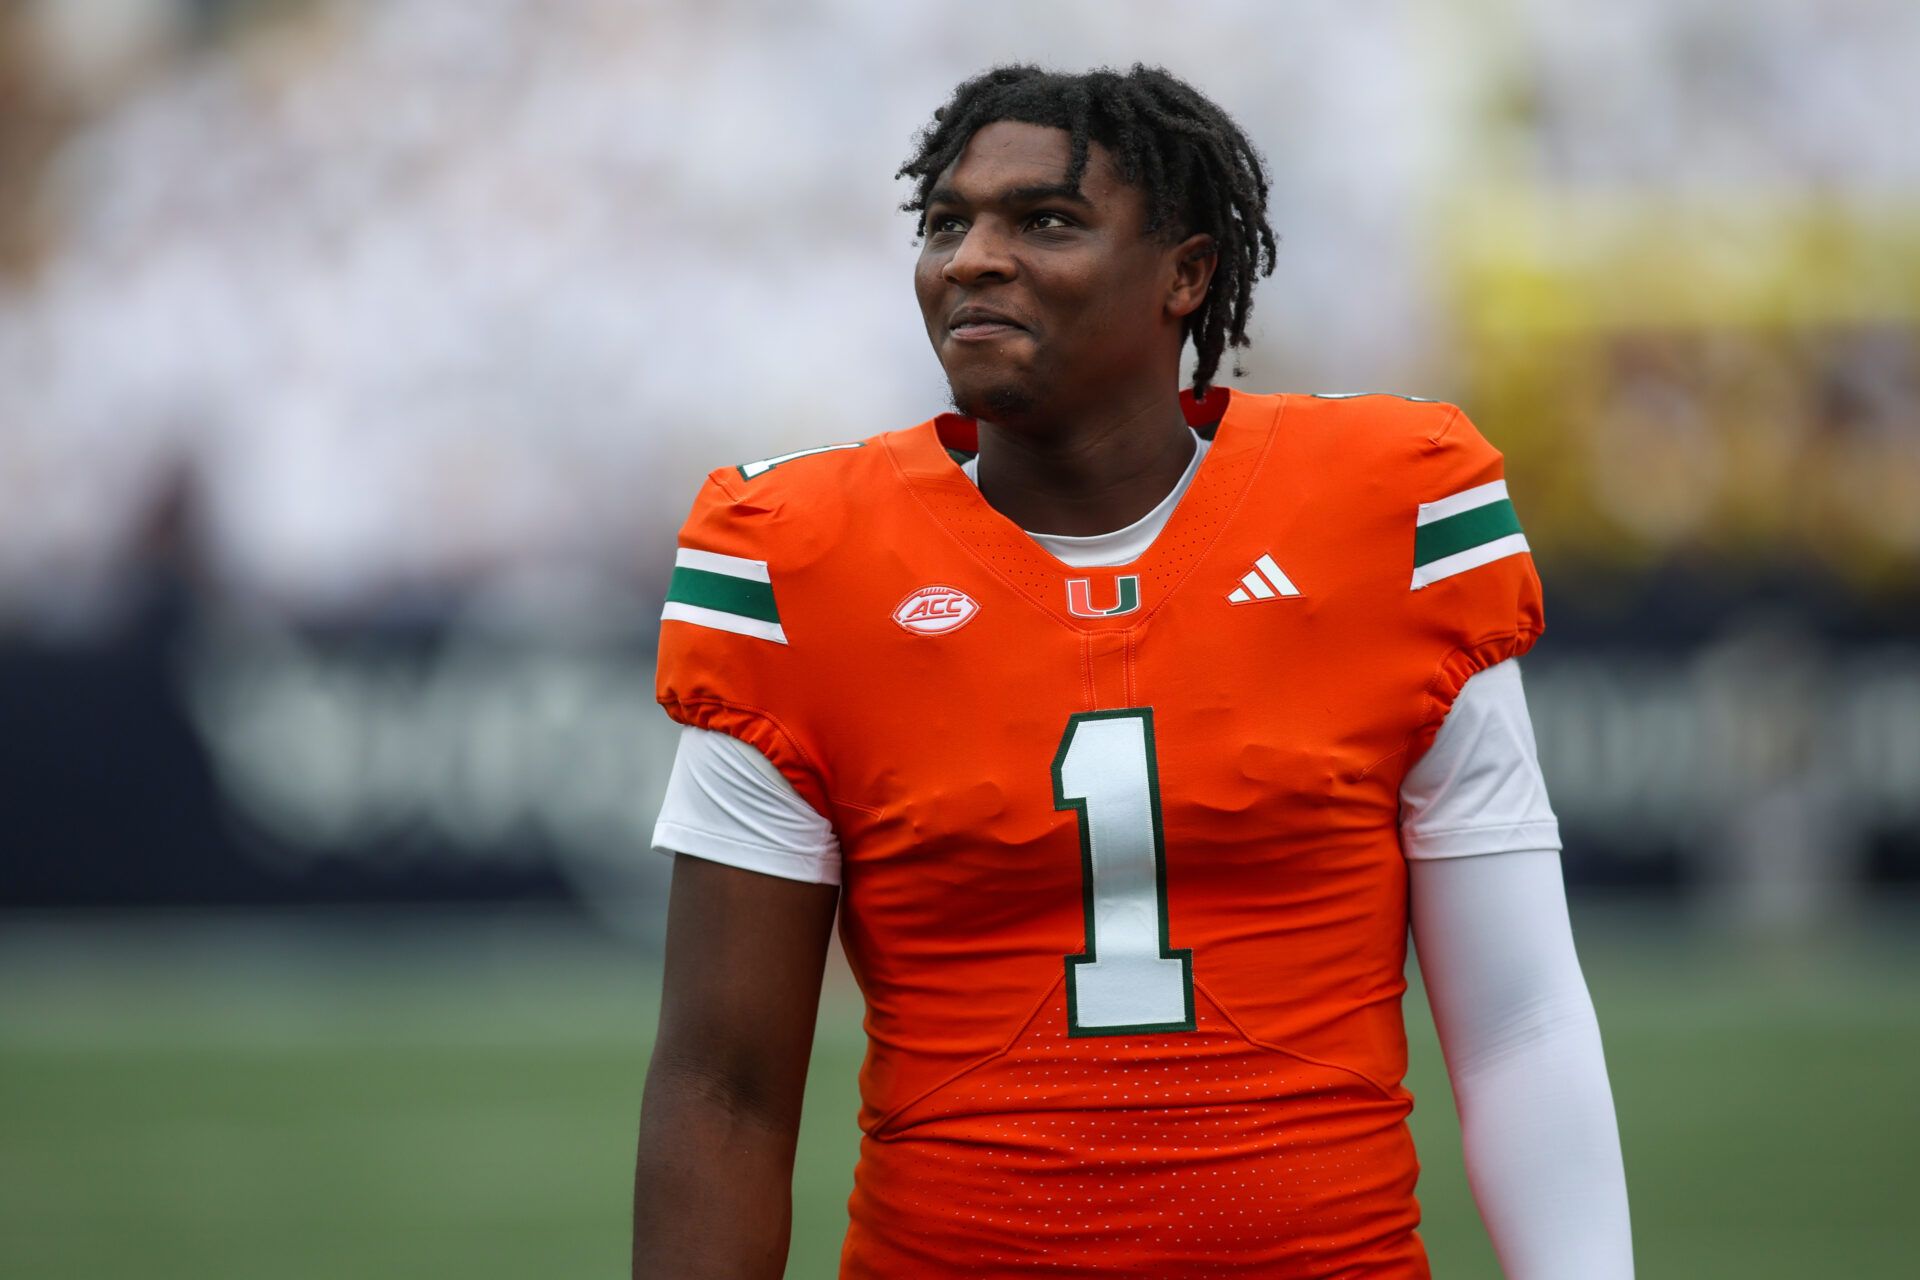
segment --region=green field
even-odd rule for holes
[[[409,919],[151,924],[0,922],[0,1273],[12,1280],[59,1278],[623,1277],[631,1145],[658,984],[646,947],[612,941],[560,919]],[[1717,939],[1657,913],[1617,908],[1579,915],[1583,953],[1601,1016],[1622,1117],[1642,1278],[1822,1279],[1915,1275],[1920,1115],[1920,931],[1912,917],[1857,926],[1820,941],[1763,948]],[[832,982],[821,1026],[798,1173],[792,1277],[832,1276],[855,1142],[853,1077],[860,1051],[856,1007],[843,975]],[[1465,1189],[1446,1084],[1423,1005],[1410,1000],[1427,1240],[1440,1278],[1497,1276]]]

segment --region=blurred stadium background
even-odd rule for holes
[[[1272,158],[1282,263],[1261,294],[1250,388],[1407,391],[1459,400],[1502,448],[1548,587],[1550,630],[1527,673],[1622,1114],[1643,1277],[1912,1276],[1920,989],[1920,11],[1910,0],[1531,0],[923,6],[585,0],[6,0],[0,7],[0,1239],[8,1277],[622,1276],[629,1154],[655,1007],[666,861],[645,850],[674,737],[651,700],[651,643],[676,525],[707,467],[919,421],[943,399],[906,282],[914,246],[890,172],[949,85],[992,61],[1164,62],[1231,108]],[[831,1276],[852,1160],[858,1000],[842,971],[830,977],[801,1157],[793,1277]],[[1410,1000],[1429,1241],[1442,1279],[1496,1275],[1462,1179],[1444,1073],[1419,1001]]]

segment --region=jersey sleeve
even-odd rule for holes
[[[818,814],[831,816],[821,754],[810,737],[803,698],[811,649],[806,637],[789,632],[797,574],[781,557],[782,521],[779,505],[757,503],[739,495],[724,472],[714,472],[703,487],[681,531],[661,623],[656,672],[656,698],[669,716],[680,724],[728,735],[756,749]]]
[[[1501,455],[1459,410],[1450,408],[1436,431],[1422,442],[1422,457],[1413,471],[1417,485],[1402,516],[1409,600],[1419,625],[1437,644],[1442,656],[1429,687],[1432,711],[1416,745],[1426,747],[1467,681],[1478,672],[1528,652],[1544,629],[1542,590],[1524,530],[1507,487]]]

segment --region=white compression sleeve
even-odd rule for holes
[[[1557,851],[1533,850],[1409,862],[1413,936],[1458,1108],[1469,1182],[1507,1280],[1629,1280],[1633,1273],[1630,1220],[1616,1119],[1595,1013],[1575,952]]]

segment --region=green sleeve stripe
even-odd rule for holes
[[[681,603],[776,624],[780,620],[770,583],[684,566],[674,568],[666,597],[669,603]]]
[[[1510,501],[1502,499],[1417,527],[1414,565],[1418,567],[1523,531]]]

